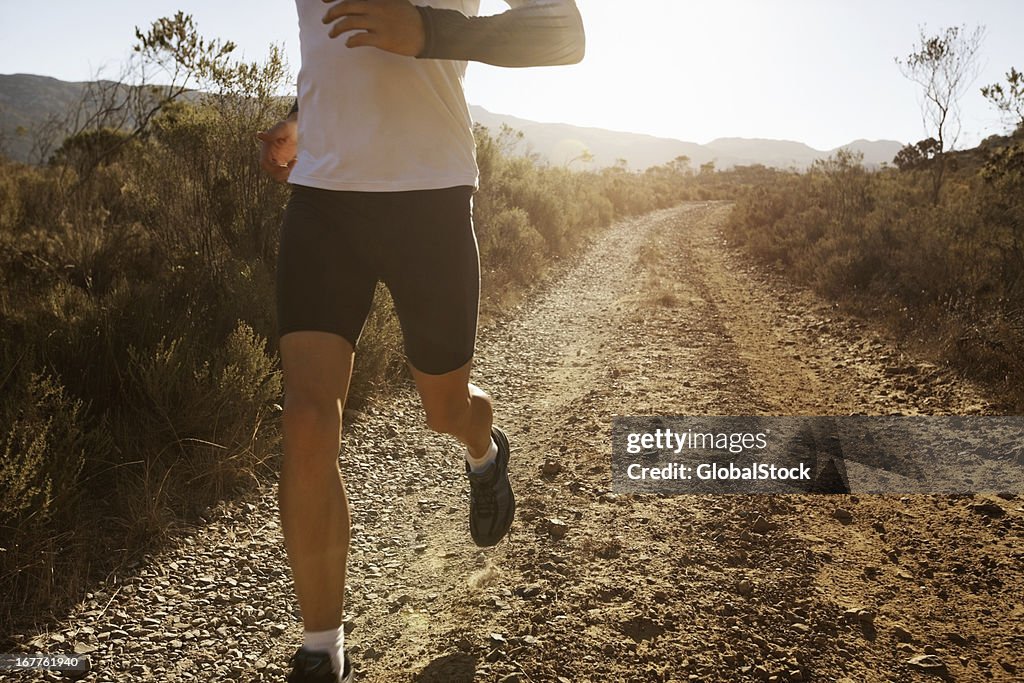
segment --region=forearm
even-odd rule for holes
[[[426,42],[418,58],[476,61],[498,66],[519,67],[573,64],[582,60],[585,48],[585,36],[581,17],[573,0],[550,0],[528,3],[494,16],[468,17],[455,10],[416,6],[423,20]]]

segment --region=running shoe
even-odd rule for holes
[[[332,667],[331,659],[329,653],[309,651],[301,647],[291,658],[292,670],[287,679],[287,683],[337,683],[339,680]],[[340,679],[341,683],[353,683],[353,668],[347,652],[344,657],[344,673]]]
[[[470,529],[473,540],[479,547],[489,547],[498,543],[508,532],[513,521],[515,510],[515,499],[508,475],[510,449],[507,437],[498,427],[492,427],[491,433],[498,450],[495,461],[481,472],[472,472],[467,462],[466,471],[471,486],[470,503]]]

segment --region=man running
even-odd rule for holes
[[[342,620],[345,573],[350,534],[349,508],[338,460],[343,412],[357,344],[378,280],[389,288],[401,326],[406,354],[431,429],[456,437],[466,447],[466,470],[471,486],[470,533],[477,546],[493,546],[508,533],[516,503],[508,477],[509,445],[505,434],[492,424],[491,397],[468,381],[476,334],[479,285],[478,251],[471,218],[471,198],[478,180],[471,120],[462,87],[467,60],[514,67],[578,63],[583,57],[585,33],[573,0],[507,0],[510,10],[495,16],[477,17],[479,0],[297,0],[302,59],[296,107],[285,121],[262,133],[261,166],[276,180],[293,184],[283,222],[277,275],[278,324],[285,393],[283,421],[284,455],[279,490],[282,527],[304,625],[304,644],[293,657],[290,683],[323,683],[352,680],[352,665],[344,651]]]

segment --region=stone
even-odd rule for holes
[[[568,524],[559,518],[550,518],[546,520],[546,528],[547,534],[552,538],[558,540],[563,539],[568,532],[569,528]]]
[[[893,626],[893,634],[896,639],[901,642],[913,642],[913,636],[907,629],[900,625]]]
[[[549,478],[557,476],[562,470],[562,465],[559,461],[548,459],[546,459],[541,467],[541,472],[543,476]]]
[[[769,522],[762,516],[759,514],[752,524],[751,530],[755,533],[760,534],[766,533],[774,528],[774,525]]]
[[[923,654],[914,656],[908,659],[906,663],[912,668],[921,672],[944,675],[948,672],[945,664],[938,656],[931,654]]]
[[[840,507],[833,510],[832,516],[839,521],[844,524],[849,524],[853,519],[853,514],[848,510],[844,508]]]
[[[1002,518],[1006,513],[1003,507],[993,502],[978,502],[968,506],[970,510],[981,515],[992,518]]]

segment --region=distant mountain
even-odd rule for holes
[[[668,162],[682,155],[689,157],[694,168],[711,161],[720,169],[741,165],[761,164],[774,167],[804,169],[818,159],[826,158],[838,150],[817,150],[798,142],[760,139],[720,138],[705,145],[669,138],[558,123],[543,123],[490,112],[480,106],[470,106],[474,120],[497,132],[503,123],[524,134],[518,151],[535,153],[551,164],[584,168],[581,154],[588,153],[594,158],[589,167],[606,167],[624,158],[629,169],[638,170]],[[63,114],[78,103],[88,83],[62,81],[37,74],[0,75],[0,143],[9,157],[21,161],[30,161],[32,134],[25,134],[50,116]],[[903,145],[899,142],[856,140],[843,147],[863,152],[865,165],[876,166],[890,162]],[[54,131],[53,135],[61,137],[65,131]]]
[[[553,164],[560,165],[570,163],[586,150],[594,156],[593,165],[601,167],[614,165],[618,159],[625,159],[631,169],[642,169],[667,162],[681,155],[691,157],[691,162],[698,165],[712,159],[714,155],[709,153],[704,147],[696,143],[641,134],[617,132],[604,129],[583,127],[560,123],[541,123],[506,115],[492,113],[482,107],[471,105],[470,110],[474,120],[496,132],[504,124],[524,133],[524,145],[520,151],[536,152]],[[579,163],[573,163],[573,167],[580,168]]]
[[[526,147],[556,165],[570,163],[585,150],[593,154],[593,165],[600,167],[613,165],[618,159],[625,159],[630,169],[642,169],[670,161],[681,155],[689,156],[694,167],[713,161],[718,169],[741,165],[761,164],[773,167],[806,169],[817,159],[825,159],[840,149],[847,148],[864,154],[864,165],[875,167],[892,161],[904,143],[886,140],[878,141],[857,140],[841,147],[829,150],[817,150],[803,143],[780,140],[733,138],[719,138],[705,145],[668,138],[557,123],[541,123],[511,116],[493,113],[479,106],[470,106],[475,121],[495,130],[504,124],[523,132]]]
[[[52,115],[67,112],[79,102],[88,84],[83,82],[68,82],[49,77],[25,74],[0,75],[0,139],[4,144],[6,154],[11,158],[21,161],[29,160],[33,139],[30,133],[34,125],[38,125]]]

